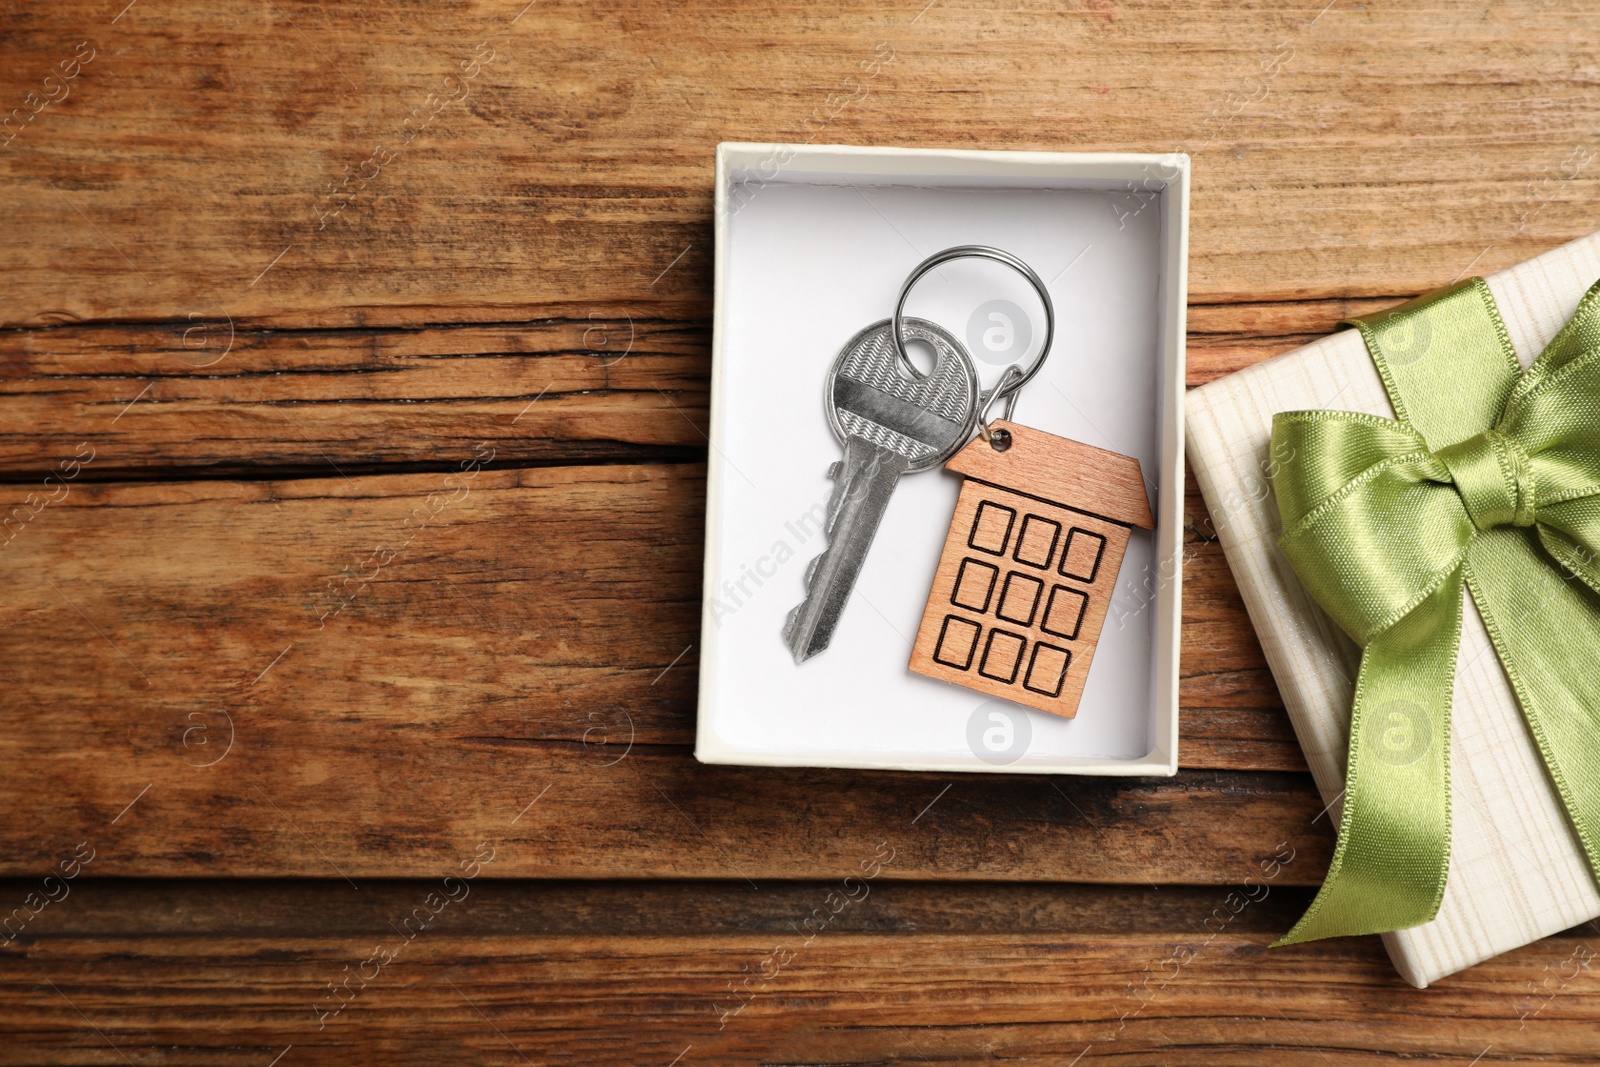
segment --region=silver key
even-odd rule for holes
[[[957,339],[935,324],[918,318],[904,318],[904,337],[931,345],[936,354],[935,366],[927,376],[913,380],[900,369],[888,319],[865,328],[843,347],[829,375],[825,402],[832,430],[844,445],[844,458],[829,471],[836,480],[825,523],[828,546],[807,568],[805,600],[788,615],[783,633],[797,664],[827,648],[901,474],[927,470],[945,461],[971,438],[977,415],[978,385],[974,365]]]

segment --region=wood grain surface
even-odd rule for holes
[[[759,892],[726,883],[474,882],[407,939],[395,926],[416,911],[431,887],[411,881],[365,883],[358,893],[340,882],[86,881],[0,978],[14,1027],[0,1063],[141,1061],[260,1064],[280,1055],[353,1063],[466,1061],[488,1063],[704,1062],[985,1063],[999,1053],[1040,1062],[1277,1064],[1301,1059],[1349,1065],[1411,1060],[1468,1065],[1488,1044],[1502,1062],[1593,1063],[1592,1017],[1583,1007],[1600,983],[1586,968],[1600,941],[1588,926],[1477,967],[1437,991],[1398,989],[1376,939],[1352,940],[1285,954],[1264,947],[1310,896],[1261,876],[1242,906],[1221,889],[1130,890],[1074,885],[871,883],[865,894],[814,928],[799,927],[840,885],[826,882],[773,883]],[[805,1061],[771,1052],[805,1049]]]
[[[1537,254],[1600,225],[1600,12],[1518,0],[1493,5],[958,2],[765,6],[739,1],[334,4],[69,0],[0,12],[0,487],[0,756],[0,1063],[753,1063],[1486,1064],[1596,1062],[1598,930],[1570,931],[1416,992],[1401,983],[1374,937],[1270,951],[1326,868],[1332,837],[1198,495],[1186,498],[1180,775],[1155,781],[704,768],[692,759],[711,306],[712,149],[719,140],[1187,152],[1193,157],[1188,380],[1197,385],[1315,338],[1343,318]],[[846,883],[882,852],[867,896],[834,910]]]

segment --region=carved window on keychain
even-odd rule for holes
[[[910,663],[914,671],[1068,718],[1075,715],[1095,645],[1100,634],[1132,527],[1153,527],[1137,460],[1001,420],[994,427],[1009,434],[1010,447],[999,451],[983,438],[974,439],[946,465],[965,477]]]

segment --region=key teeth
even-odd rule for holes
[[[841,478],[836,478],[828,500],[825,514],[824,531],[827,536],[831,538],[837,519],[846,498],[846,481]]]
[[[790,650],[797,666],[824,649],[811,647],[810,645],[797,645],[796,636],[800,614],[804,605],[803,603],[793,608],[788,614],[783,629],[783,635],[786,645]]]
[[[834,483],[827,503],[822,532],[825,543],[823,549],[808,562],[803,576],[804,588],[807,593],[812,589],[817,571],[832,544],[838,519],[849,496],[851,480],[845,476],[847,462],[842,459],[830,464],[828,474]],[[800,614],[808,601],[804,600],[787,614],[783,630],[783,636],[794,657],[795,663],[799,664],[826,649],[828,641],[817,646],[815,633],[805,635],[806,643],[797,645],[797,632],[800,626]],[[850,445],[845,450],[848,457]]]
[[[799,664],[824,649],[810,647],[806,645],[796,646],[801,613],[807,603],[804,598],[801,603],[790,610],[786,616],[783,628],[783,637],[794,656],[795,664]],[[826,548],[823,552],[813,557],[806,567],[803,577],[804,588],[808,594],[814,582],[816,572],[826,552]]]
[[[801,604],[797,605],[787,613],[782,631],[785,641],[794,653],[796,664],[804,661],[813,652],[802,652],[794,649],[794,641],[800,614],[806,601],[802,600]],[[814,577],[824,554],[820,553],[808,563],[803,575],[804,588],[808,593],[813,583]]]

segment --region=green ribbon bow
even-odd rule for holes
[[[1279,944],[1405,928],[1434,919],[1444,890],[1451,838],[1449,757],[1451,704],[1466,588],[1470,590],[1592,870],[1600,880],[1600,484],[1600,282],[1585,294],[1576,312],[1527,371],[1522,371],[1486,284],[1475,278],[1376,316],[1356,320],[1399,420],[1335,410],[1276,414],[1272,431],[1273,484],[1284,531],[1278,544],[1309,593],[1363,649],[1351,720],[1343,817],[1329,874],[1307,913]]]

